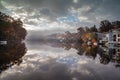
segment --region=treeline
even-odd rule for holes
[[[102,32],[107,32],[113,29],[117,29],[120,28],[120,21],[117,21],[111,22],[108,20],[103,20],[102,22],[101,20],[99,27],[97,29],[96,25],[95,25],[91,27],[80,27],[77,29],[79,33],[80,31],[83,35],[83,32],[99,32],[104,33]]]
[[[20,19],[16,19],[16,20],[10,16],[5,14],[1,12],[0,13],[0,40],[24,40],[26,35],[27,35],[27,31],[23,28],[23,23]]]

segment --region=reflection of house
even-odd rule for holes
[[[108,53],[111,54],[116,54],[116,55],[120,54],[120,48],[119,47],[115,47],[113,48],[107,48]]]
[[[119,47],[115,48],[107,48],[105,52],[103,53],[108,56],[108,59],[112,62],[119,64],[120,62],[120,48]]]
[[[120,48],[114,48],[116,54],[120,54]]]

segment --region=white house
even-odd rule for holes
[[[7,43],[7,41],[0,41],[0,45],[6,45]]]
[[[113,47],[120,47],[120,29],[116,29],[114,30],[110,30],[109,32],[105,33],[100,33],[98,34],[98,38],[100,43],[104,43],[106,45],[110,47],[110,46]]]
[[[99,43],[104,43],[108,42],[108,36],[109,38],[108,33],[96,33],[99,41]]]
[[[108,43],[111,43],[120,44],[120,29],[115,29],[117,30],[113,30],[109,31]]]

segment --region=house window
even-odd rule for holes
[[[120,34],[118,34],[118,37],[120,37]]]
[[[113,41],[116,41],[116,35],[113,35]]]
[[[120,49],[118,49],[118,52],[120,52]]]
[[[117,40],[120,42],[120,39]]]

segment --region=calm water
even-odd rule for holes
[[[14,44],[9,45],[0,47],[0,52],[1,50],[0,56],[1,54],[0,67],[0,80],[120,80],[120,73],[119,60],[117,63],[117,60],[112,60],[108,59],[107,54],[106,55],[96,54],[98,53],[95,54],[93,49],[93,54],[85,54],[83,51],[83,54],[80,54],[80,51],[77,51],[82,49],[78,48],[75,48],[77,47],[71,48],[70,46],[66,45],[66,47],[62,45],[55,43],[48,43],[36,42],[34,43],[30,42],[26,42],[26,45],[24,44],[14,45]],[[101,51],[101,50],[102,49],[98,50]],[[26,51],[27,48],[27,53]],[[102,61],[101,59],[102,57]]]

